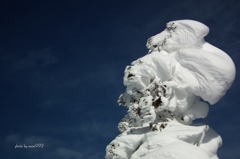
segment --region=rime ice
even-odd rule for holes
[[[198,118],[205,118],[208,114],[208,104],[199,100],[202,99],[212,104],[217,103],[230,87],[235,77],[235,66],[231,59],[226,53],[206,42],[203,38],[209,33],[209,28],[203,24],[199,22],[191,20],[180,20],[167,23],[167,28],[162,32],[148,39],[146,45],[149,50],[148,54],[132,62],[131,66],[127,66],[124,72],[124,83],[126,90],[118,99],[119,105],[125,106],[128,110],[126,115],[120,122],[118,126],[121,134],[112,141],[106,148],[106,159],[147,159],[154,158],[183,159],[217,159],[217,149],[221,146],[222,142],[221,137],[207,125],[195,125],[191,122]]]

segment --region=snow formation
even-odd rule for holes
[[[209,108],[207,103],[200,100],[201,99],[210,103],[211,105],[217,103],[230,87],[235,77],[235,67],[233,61],[226,53],[206,42],[203,38],[209,33],[209,28],[203,24],[199,22],[191,20],[179,20],[167,23],[167,28],[162,32],[148,39],[146,46],[149,50],[148,54],[133,62],[131,66],[127,66],[124,73],[124,83],[126,90],[118,99],[119,104],[126,107],[128,111],[124,118],[120,122],[118,126],[121,133],[107,146],[105,159],[218,159],[217,154],[217,150],[222,144],[222,139],[216,132],[207,125],[203,124],[192,124],[192,121],[198,118],[205,118],[208,114]]]

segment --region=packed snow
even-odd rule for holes
[[[105,159],[205,159],[218,159],[217,154],[217,150],[222,144],[222,139],[214,130],[207,125],[203,124],[192,124],[193,120],[200,118],[204,118],[208,115],[209,107],[205,100],[212,105],[218,102],[224,95],[231,85],[235,77],[235,66],[231,58],[223,51],[206,42],[204,38],[209,32],[209,28],[203,24],[199,22],[191,20],[180,20],[167,23],[167,28],[160,33],[149,38],[146,45],[149,50],[148,54],[134,61],[131,66],[126,67],[123,80],[127,90],[118,98],[118,103],[128,109],[127,113],[118,126],[121,133],[107,146]]]

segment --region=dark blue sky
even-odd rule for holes
[[[1,158],[8,159],[54,159],[95,159],[104,158],[106,145],[118,135],[117,125],[119,121],[126,113],[126,109],[118,106],[117,101],[119,95],[125,91],[122,78],[125,67],[138,58],[144,56],[147,52],[145,45],[148,38],[160,32],[165,29],[166,23],[173,20],[188,19],[198,20],[210,27],[210,33],[205,40],[228,53],[236,65],[237,73],[235,81],[226,95],[216,104],[210,108],[209,125],[223,137],[223,147],[219,149],[219,159],[238,159],[240,155],[240,118],[239,114],[240,66],[240,0],[204,0],[200,1],[188,0],[183,1],[171,0],[162,1],[154,0],[150,1],[146,0],[131,1],[117,0],[111,1],[101,0],[97,1],[87,0],[76,0],[34,1],[30,0],[16,1],[1,0],[0,5],[0,103],[1,108],[0,115],[1,132],[0,137]],[[16,144],[33,145],[37,143],[44,143],[44,148],[27,149],[21,148],[15,148]]]

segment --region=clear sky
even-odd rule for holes
[[[209,125],[223,137],[223,147],[219,149],[219,159],[238,159],[240,155],[240,118],[239,114],[240,66],[240,0],[203,0],[199,1],[191,0],[167,0],[163,1],[157,0],[107,0],[94,1],[90,0],[41,0],[37,1],[31,0],[1,0],[0,5],[0,104],[1,108],[0,115],[0,158],[9,159],[95,159],[104,158],[106,146],[118,135],[117,125],[128,109],[118,106],[117,101],[119,95],[125,91],[123,84],[123,72],[126,66],[147,53],[146,42],[149,37],[158,33],[165,29],[166,23],[173,20],[188,19],[197,20],[209,26],[211,32],[205,39],[210,43],[225,51],[234,61],[237,71],[236,79],[226,96],[210,108]],[[44,144],[44,148],[20,148],[15,146],[23,145],[29,146],[37,144]]]

